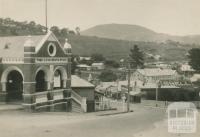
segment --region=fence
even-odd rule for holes
[[[123,101],[111,100],[105,100],[103,101],[99,101],[97,102],[96,100],[95,105],[95,111],[111,110],[115,109],[120,110],[125,110],[126,104],[126,103],[121,102]]]
[[[169,103],[170,104],[175,102],[163,101],[149,100],[142,100],[141,103],[142,105],[156,107],[156,106],[159,107],[164,107],[162,108],[168,107]],[[195,104],[196,108],[200,108],[200,101],[187,101],[192,103]]]

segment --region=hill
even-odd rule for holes
[[[160,33],[158,33],[154,31],[144,27],[136,25],[120,24],[106,24],[104,25],[98,25],[81,32],[82,35],[90,36],[94,36],[106,38],[115,39],[125,40],[134,41],[156,42],[164,42],[168,40],[170,40],[182,43],[193,44],[200,44],[200,35],[181,36],[174,36],[166,34]]]
[[[137,35],[133,33],[132,25],[126,28],[126,32],[131,32],[136,36],[138,41],[118,40],[124,38],[120,37],[117,31],[114,39],[102,38],[91,36],[84,36],[78,35],[74,32],[68,29],[64,28],[61,29],[54,25],[51,29],[61,42],[64,44],[64,39],[67,37],[72,46],[72,50],[74,54],[81,55],[90,55],[94,53],[102,53],[105,57],[118,60],[122,58],[126,58],[128,56],[130,48],[135,44],[139,46],[139,48],[145,52],[147,58],[152,57],[158,55],[162,57],[162,60],[169,61],[186,60],[186,54],[189,49],[194,47],[198,47],[198,45],[192,44],[183,44],[179,42],[176,42],[168,40],[162,43],[152,42],[139,41],[139,36],[143,35],[146,39],[153,35],[157,36],[157,33],[147,29],[135,25],[135,31],[142,32]],[[39,35],[45,33],[45,27],[32,21],[30,22],[19,22],[9,19],[10,18],[2,19],[0,17],[0,36],[5,36],[28,35]],[[110,27],[110,29],[117,30],[117,28]],[[103,32],[110,31],[109,29]]]
[[[147,58],[151,57],[148,55],[154,56],[158,55],[162,57],[161,61],[179,61],[186,60],[187,58],[186,53],[187,55],[188,50],[192,48],[193,47],[198,47],[198,45],[193,45],[183,44],[177,43],[179,42],[168,41],[165,43],[148,42],[136,41],[138,42],[131,41],[119,40],[103,38],[87,36],[83,36],[72,35],[68,36],[68,38],[72,46],[72,50],[74,54],[82,55],[82,56],[86,55],[90,55],[93,53],[100,53],[104,55],[106,57],[112,59],[116,59],[118,60],[122,58],[126,58],[129,55],[130,49],[134,44],[138,45],[141,50],[145,52]]]

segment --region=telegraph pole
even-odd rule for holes
[[[131,111],[130,110],[130,77],[131,73],[130,62],[128,62],[128,86],[127,99],[127,112]]]
[[[158,105],[158,83],[156,86],[156,108]]]
[[[161,86],[160,81],[157,81],[156,88],[156,108],[158,105],[158,95],[159,89]]]

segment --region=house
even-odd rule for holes
[[[80,61],[84,60],[89,61],[91,60],[91,57],[86,57],[80,56]]]
[[[75,75],[72,75],[71,78],[71,87],[73,91],[74,91],[80,96],[84,98],[86,98],[87,110],[87,112],[91,112],[95,111],[95,86],[89,82]]]
[[[180,72],[182,72],[185,76],[190,77],[194,74],[195,70],[187,63],[183,64],[180,66]]]
[[[134,72],[133,72],[131,76],[131,80],[139,80],[144,82],[145,83],[154,83],[160,80],[169,80],[173,79],[171,80],[177,79],[178,75],[176,71],[171,69],[167,69],[153,68],[148,68],[144,69],[138,69]]]
[[[85,64],[81,64],[77,65],[77,67],[79,70],[86,71],[90,71],[91,70],[91,66],[89,66]]]
[[[91,66],[93,70],[101,70],[105,69],[105,67],[104,63],[93,63]]]
[[[119,82],[102,82],[94,89],[98,92],[103,93],[106,97],[118,99],[122,96],[120,95],[121,91],[121,86]]]
[[[156,63],[156,67],[158,68],[165,69],[170,69],[171,67],[171,65],[170,64],[159,62],[161,63]]]
[[[191,82],[196,82],[200,80],[200,74],[194,74],[190,79]]]
[[[160,60],[161,58],[161,56],[159,55],[155,55],[154,58],[156,60]]]

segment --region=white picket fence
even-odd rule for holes
[[[103,101],[99,101],[97,102],[96,100],[95,105],[95,110],[98,111],[108,110],[117,109],[117,110],[121,109],[121,110],[125,109],[126,105],[127,104],[121,101],[113,100],[105,100]]]
[[[170,104],[175,102],[164,101],[160,101],[150,100],[143,100],[142,99],[141,104],[145,106],[150,106],[154,107],[158,106],[156,107],[161,107],[165,108],[169,106],[167,105],[171,105]],[[199,109],[200,107],[200,101],[187,101],[193,103],[196,107],[197,108]]]

